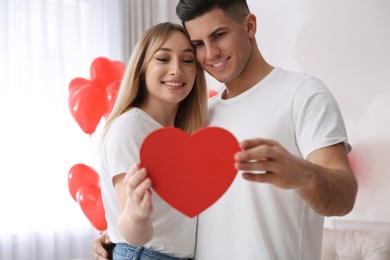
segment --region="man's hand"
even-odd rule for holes
[[[277,142],[273,140],[261,139],[251,139],[241,142],[242,151],[238,152],[235,157],[236,161],[236,169],[244,171],[243,178],[250,181],[257,182],[268,183],[283,189],[296,189],[307,184],[303,174],[306,170],[307,162],[291,154]]]
[[[295,189],[314,211],[324,216],[342,216],[349,213],[353,208],[358,188],[356,179],[349,164],[347,153],[343,142],[316,150],[307,156],[306,160],[297,157],[291,154],[277,142],[273,140],[259,139],[252,139],[241,142],[242,151],[238,152],[235,156],[236,162],[235,167],[239,170],[244,171],[243,178],[249,181],[255,182],[268,183],[283,189]]]
[[[91,254],[94,258],[94,260],[107,260],[112,259],[112,252],[114,244],[110,241],[108,234],[104,234],[98,238],[91,243]]]

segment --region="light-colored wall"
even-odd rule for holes
[[[353,150],[350,155],[359,183],[358,197],[353,211],[341,219],[390,223],[390,87],[390,1],[386,0],[297,0],[293,1],[285,0],[247,0],[252,12],[257,15],[258,32],[257,39],[263,54],[268,61],[274,65],[311,74],[323,80],[335,96],[343,113]]]
[[[354,210],[341,220],[352,220],[390,223],[390,58],[390,0],[384,0],[271,0],[248,0],[249,7],[257,17],[257,39],[264,57],[273,65],[292,70],[305,72],[323,80],[337,99],[344,117],[349,137],[353,150],[350,155],[359,183],[359,191]],[[168,8],[173,11],[168,15],[170,20],[177,21],[174,11],[177,0],[167,0]],[[210,88],[221,88],[221,84],[209,78]]]

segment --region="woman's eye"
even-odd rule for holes
[[[170,60],[163,58],[156,58],[158,61],[163,62],[167,62]]]

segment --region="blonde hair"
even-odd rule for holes
[[[116,101],[111,113],[103,129],[101,142],[103,142],[112,123],[121,115],[133,107],[138,107],[144,103],[148,94],[145,84],[145,69],[155,53],[162,45],[171,31],[178,31],[183,33],[190,42],[189,36],[181,25],[166,22],[155,25],[146,31],[136,45],[132,53],[123,78],[120,87]],[[196,60],[196,76],[193,88],[187,97],[180,102],[178,111],[175,118],[175,126],[188,133],[190,133],[204,126],[207,114],[207,98],[208,98],[204,71]]]

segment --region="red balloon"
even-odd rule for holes
[[[70,168],[68,175],[68,185],[69,191],[73,199],[77,202],[77,197],[76,195],[79,190],[80,189],[85,186],[93,185],[100,186],[99,177],[97,173],[93,168],[88,166],[84,164],[76,164]]]
[[[208,97],[210,98],[218,94],[218,92],[214,90],[209,90],[208,93]]]
[[[125,64],[119,61],[112,61],[112,65],[114,70],[116,71],[117,75],[120,79],[123,77],[123,74],[125,70]]]
[[[121,80],[116,80],[108,85],[106,89],[106,95],[108,104],[108,108],[106,113],[105,116],[107,118],[111,112],[116,100],[120,86],[121,82]]]
[[[69,84],[69,108],[73,117],[84,132],[91,135],[94,132],[102,117],[108,117],[115,102],[120,83],[126,66],[121,61],[112,61],[103,57],[98,57],[91,63],[90,74],[91,78],[90,80],[78,77],[73,79]]]
[[[88,134],[92,134],[94,132],[102,117],[106,112],[108,107],[105,92],[93,86],[93,83],[90,82],[85,85],[77,87],[71,87],[69,95],[69,108],[71,113],[73,117],[84,132]]]
[[[74,90],[77,88],[90,84],[91,81],[88,80],[83,78],[77,77],[79,78],[74,78],[69,84],[69,91]]]
[[[100,231],[103,231],[107,229],[107,223],[105,217],[105,212],[102,200],[100,187],[96,185],[89,185],[83,187],[78,190],[77,195],[77,201],[85,215],[94,227]]]
[[[93,81],[95,86],[105,90],[108,85],[112,82],[117,80],[121,80],[124,72],[125,66],[124,64],[118,61],[112,61],[106,58],[102,57],[98,57],[92,62],[90,70],[90,75],[91,81]]]

